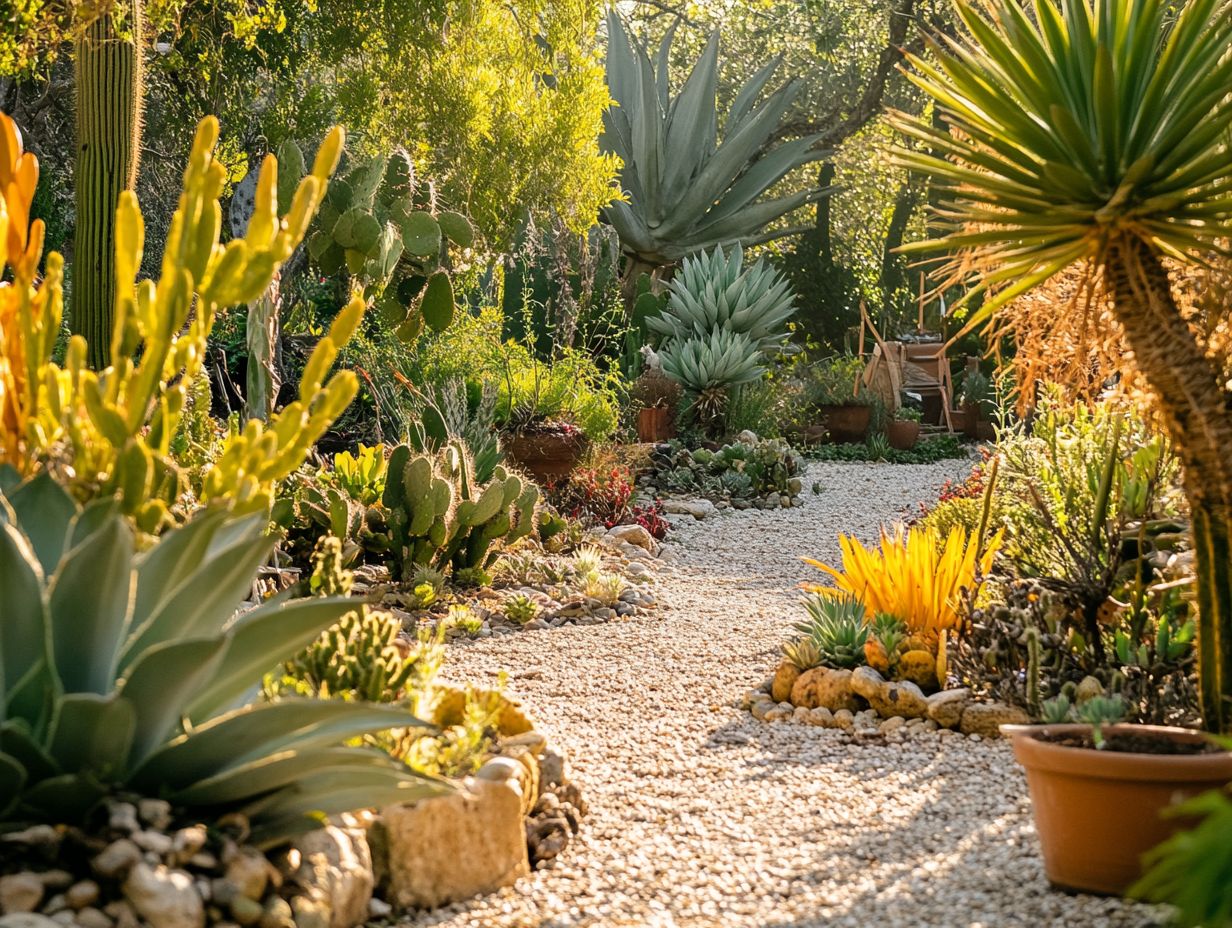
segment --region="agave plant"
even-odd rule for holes
[[[722,329],[715,329],[706,336],[692,336],[685,339],[668,342],[659,353],[664,372],[693,394],[700,394],[711,388],[724,388],[754,381],[761,377],[765,370],[759,362],[761,355],[757,345],[746,334]]]
[[[954,133],[903,116],[896,122],[933,152],[900,152],[900,164],[949,188],[944,214],[952,224],[950,234],[931,242],[955,253],[955,270],[974,272],[989,297],[971,322],[977,323],[1020,294],[1077,263],[1102,288],[1180,455],[1192,517],[1198,582],[1200,682],[1204,723],[1212,730],[1232,731],[1232,571],[1232,475],[1227,466],[1227,448],[1232,442],[1232,404],[1227,385],[1227,354],[1203,335],[1222,328],[1230,303],[1227,285],[1206,288],[1211,319],[1193,327],[1173,292],[1165,258],[1193,268],[1224,252],[1232,219],[1232,165],[1227,142],[1232,126],[1232,55],[1232,6],[1224,0],[998,0],[960,2],[955,5],[966,32],[937,43],[935,58],[911,58],[914,82],[937,101]],[[1085,312],[1083,306],[1068,306],[1061,312]]]
[[[647,319],[648,326],[669,341],[706,338],[718,328],[746,335],[760,351],[770,351],[786,337],[786,323],[794,310],[794,295],[787,280],[771,265],[761,259],[745,268],[743,248],[738,244],[727,253],[719,245],[710,253],[685,258],[669,285],[669,299],[662,313]]]
[[[645,47],[630,35],[615,11],[608,13],[606,73],[609,91],[617,105],[605,111],[601,147],[621,158],[620,182],[626,198],[607,207],[604,214],[619,236],[623,250],[638,260],[631,263],[635,271],[672,264],[691,253],[722,243],[753,241],[765,226],[794,209],[823,197],[828,190],[808,189],[758,202],[760,197],[793,169],[823,156],[813,136],[773,145],[772,137],[801,87],[794,79],[758,102],[780,61],[776,58],[760,69],[738,92],[720,130],[716,106],[719,36],[716,30],[677,97],[672,96],[668,68],[674,28],[664,37],[654,62]]]
[[[4,620],[0,627],[0,831],[26,823],[77,824],[104,798],[119,792],[166,798],[183,811],[205,817],[237,810],[251,818],[254,840],[269,845],[316,826],[320,816],[374,805],[418,799],[447,789],[374,750],[343,746],[348,740],[373,731],[423,725],[404,710],[356,702],[292,699],[253,704],[245,702],[267,672],[296,653],[356,606],[342,597],[266,603],[239,615],[235,612],[275,542],[264,533],[264,514],[234,521],[221,511],[205,512],[140,554],[115,498],[100,499],[82,509],[45,473],[19,484],[14,470],[0,470],[0,587],[4,592]]]
[[[822,665],[834,668],[854,668],[865,663],[864,651],[869,635],[869,629],[865,622],[865,605],[853,596],[835,596],[825,597],[814,593],[804,598],[803,603],[809,618],[793,626],[816,648]]]

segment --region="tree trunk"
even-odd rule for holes
[[[1107,271],[1116,314],[1139,369],[1156,395],[1158,406],[1182,464],[1184,488],[1191,510],[1197,576],[1199,685],[1204,726],[1212,732],[1232,733],[1232,452],[1232,410],[1220,370],[1204,351],[1174,300],[1167,272],[1154,249],[1140,239],[1124,237],[1111,243]]]
[[[71,330],[87,339],[89,366],[99,370],[109,363],[115,313],[115,215],[121,191],[135,188],[139,161],[143,88],[141,48],[142,0],[119,0],[114,11],[102,15],[86,28],[75,49],[75,77],[77,100],[76,222],[72,287]]]

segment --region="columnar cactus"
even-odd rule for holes
[[[119,0],[85,29],[75,49],[77,161],[75,171],[76,215],[71,331],[84,337],[88,348],[86,361],[92,369],[101,370],[109,361],[108,343],[114,324],[117,272],[115,256],[116,236],[116,211],[121,193],[135,188],[139,164],[142,108],[144,90],[141,47],[142,0]]]

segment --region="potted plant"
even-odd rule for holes
[[[1074,714],[1064,696],[1044,704],[1045,725],[1031,726],[1005,725],[1001,731],[1012,739],[1014,754],[1026,772],[1047,878],[1062,889],[1121,895],[1142,875],[1142,856],[1191,822],[1165,813],[1169,807],[1232,781],[1232,755],[1199,731],[1165,726],[1118,724],[1126,709],[1120,698],[1094,697],[1077,709],[1077,725],[1068,721]]]
[[[989,377],[977,369],[968,370],[963,380],[963,386],[960,395],[960,406],[963,411],[963,429],[967,437],[978,440],[991,440],[995,438],[994,418],[996,411],[995,397],[992,383]]]
[[[895,413],[894,418],[887,422],[885,430],[886,438],[892,448],[899,450],[909,450],[915,447],[919,439],[922,414],[918,409],[903,406]]]
[[[843,356],[824,361],[814,367],[811,373],[810,404],[820,414],[831,441],[857,444],[865,439],[870,425],[872,398],[862,383],[864,364],[859,357]]]
[[[630,386],[630,398],[637,409],[637,431],[639,443],[655,443],[669,440],[675,437],[676,412],[682,392],[681,386],[657,368],[647,368]]]

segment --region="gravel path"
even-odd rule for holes
[[[836,556],[835,533],[843,529],[872,537],[879,523],[914,508],[947,478],[966,472],[966,461],[923,466],[812,464],[802,508],[727,513],[675,531],[674,564],[660,574],[657,612],[628,622],[566,628],[481,641],[451,651],[450,668],[459,679],[481,680],[507,667],[512,691],[567,752],[592,810],[580,835],[555,866],[492,896],[421,915],[403,925],[513,928],[763,926],[939,927],[1154,926],[1158,911],[1119,901],[1052,893],[1043,878],[1023,779],[1004,744],[932,739],[893,744],[851,744],[838,731],[785,724],[765,725],[735,707],[742,694],[772,670],[782,637],[793,618],[794,584],[809,573],[799,555]],[[823,484],[820,496],[807,492],[814,479]]]

